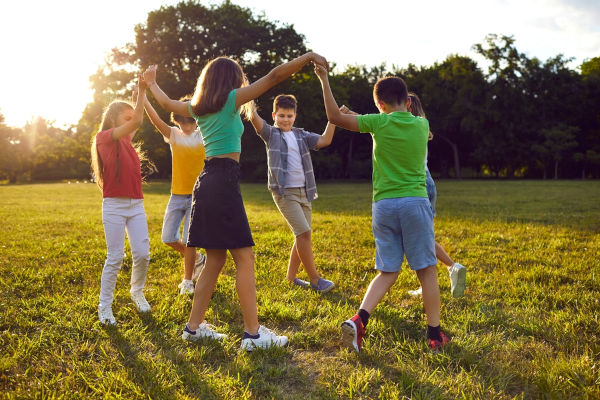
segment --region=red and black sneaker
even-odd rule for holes
[[[351,318],[345,321],[341,325],[341,341],[343,346],[347,348],[355,350],[356,352],[360,352],[363,337],[365,330],[360,316],[357,314]]]
[[[441,350],[442,347],[448,344],[451,340],[444,332],[440,331],[440,336],[441,340],[429,339],[428,340],[429,346],[434,353],[436,353]]]

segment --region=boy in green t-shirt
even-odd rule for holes
[[[372,225],[376,246],[376,267],[378,274],[370,283],[357,314],[341,324],[343,345],[360,352],[363,336],[371,313],[397,279],[405,255],[410,266],[416,273],[421,282],[428,329],[427,333],[429,345],[435,352],[451,340],[440,330],[440,297],[437,275],[432,211],[427,196],[425,167],[424,163],[429,132],[429,124],[426,119],[414,116],[406,110],[409,104],[407,87],[402,79],[395,77],[382,78],[374,86],[373,97],[380,114],[357,115],[340,111],[332,94],[326,70],[317,66],[315,72],[321,81],[328,122],[345,129],[358,132],[370,132],[373,138],[373,188]]]

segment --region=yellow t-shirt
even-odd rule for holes
[[[165,138],[165,142],[170,144],[172,159],[172,173],[171,194],[186,195],[192,194],[194,185],[197,178],[204,166],[205,152],[203,140],[201,133],[198,129],[189,135],[185,135],[178,127],[171,127],[170,139]]]

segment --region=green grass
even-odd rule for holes
[[[443,327],[454,339],[440,355],[426,350],[422,300],[409,297],[405,292],[418,286],[414,273],[404,268],[398,281],[373,314],[362,353],[358,355],[339,348],[339,323],[354,314],[373,275],[374,247],[370,224],[371,184],[321,184],[314,208],[314,248],[319,271],[338,285],[334,291],[321,296],[286,284],[284,279],[292,236],[263,184],[243,184],[244,197],[255,243],[259,320],[291,338],[288,348],[248,353],[239,351],[242,321],[235,292],[234,265],[228,260],[206,318],[231,337],[224,343],[182,341],[180,335],[192,302],[176,293],[182,273],[181,258],[160,242],[160,231],[169,189],[168,183],[153,183],[144,187],[152,256],[146,292],[153,309],[150,315],[139,316],[127,295],[131,260],[129,253],[116,286],[114,310],[119,324],[113,328],[99,325],[96,311],[105,246],[101,216],[101,195],[92,184],[43,184],[0,187],[0,398],[186,398],[261,399],[270,398],[457,399],[600,398],[600,201],[600,182],[478,181],[438,182],[437,240],[468,269],[467,292],[462,299],[451,299],[446,268],[439,267]]]

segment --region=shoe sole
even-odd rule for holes
[[[316,288],[311,287],[311,289],[318,293],[326,293],[332,290],[335,286],[335,284],[332,284],[332,285],[322,290],[314,289]]]
[[[349,349],[353,350],[358,353],[359,351],[357,343],[357,332],[356,327],[351,324],[347,322],[343,322],[341,325],[341,338],[342,346]]]
[[[457,270],[457,281],[455,286],[453,290],[452,291],[452,296],[455,297],[462,297],[466,288],[466,268],[464,268],[464,267]]]

